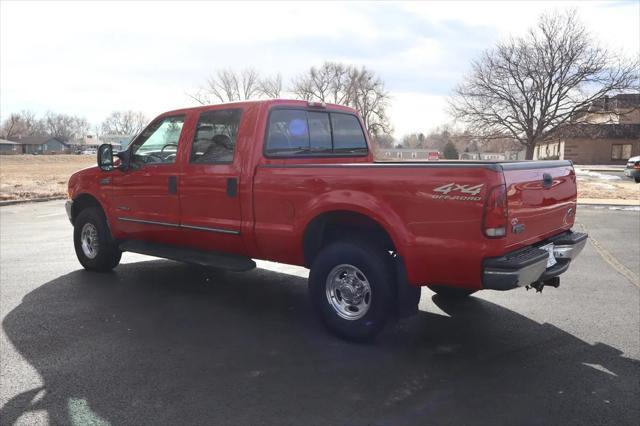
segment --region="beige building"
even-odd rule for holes
[[[605,97],[594,103],[586,110],[576,115],[571,124],[564,129],[564,135],[551,142],[539,145],[534,152],[534,159],[562,159],[571,160],[576,164],[598,164],[602,165],[611,164],[625,164],[629,157],[640,155],[640,94],[621,94],[611,97]]]

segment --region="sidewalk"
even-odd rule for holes
[[[574,165],[574,168],[583,170],[601,172],[623,172],[626,165]]]
[[[640,206],[640,200],[636,199],[609,199],[587,198],[578,198],[577,202],[579,206],[580,205],[599,205],[622,206]]]

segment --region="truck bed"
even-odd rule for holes
[[[481,287],[482,258],[499,255],[569,229],[573,223],[572,216],[568,221],[563,217],[568,208],[575,207],[575,174],[569,161],[481,161],[385,162],[371,163],[340,163],[328,164],[296,163],[266,164],[258,166],[254,178],[253,208],[255,224],[255,239],[260,256],[271,260],[304,265],[299,246],[291,245],[291,238],[300,239],[308,223],[319,214],[343,209],[373,218],[392,236],[394,245],[406,264],[410,282],[421,285],[445,283],[451,285]],[[516,219],[525,225],[525,231],[517,234],[508,233],[506,238],[488,239],[482,232],[483,211],[487,192],[497,185],[506,185],[510,221]],[[542,178],[546,172],[557,182],[551,189],[543,188]],[[465,188],[469,193],[463,193],[455,187]]]

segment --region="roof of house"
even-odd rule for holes
[[[629,139],[636,140],[640,139],[640,124],[578,124],[566,126],[558,130],[558,136],[562,138],[575,138],[598,139]]]
[[[66,143],[55,137],[51,136],[26,136],[28,137],[23,137],[19,139],[15,139],[13,140],[19,144],[26,145],[42,145],[52,140],[55,140],[64,145],[66,145]]]
[[[614,96],[605,96],[593,101],[587,109],[589,112],[608,111],[615,111],[621,109],[636,108],[640,108],[640,94],[632,93],[625,93],[621,94],[618,94]]]

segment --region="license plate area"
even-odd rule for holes
[[[557,262],[554,255],[554,243],[550,243],[540,247],[539,248],[548,252],[547,266],[545,267],[549,268],[555,265]]]

